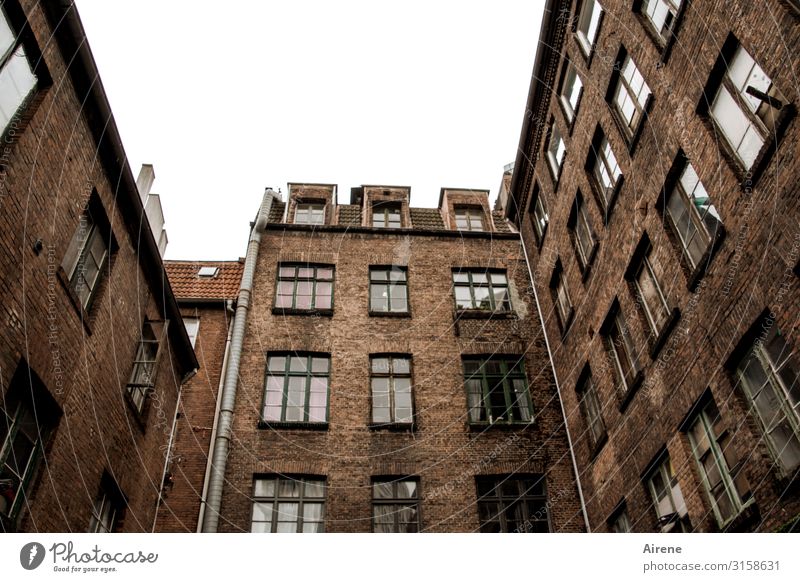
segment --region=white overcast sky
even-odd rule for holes
[[[153,191],[161,195],[169,241],[167,259],[234,259],[245,254],[246,240],[265,187],[281,188],[285,198],[287,182],[338,183],[340,203],[349,203],[350,188],[363,184],[411,185],[411,205],[436,207],[441,186],[489,189],[495,198],[504,166],[515,158],[545,0],[512,1],[342,2],[283,1],[279,2],[234,1],[76,0],[135,178],[142,163],[153,163],[156,175]]]

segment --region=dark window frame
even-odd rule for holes
[[[168,320],[146,319],[142,326],[142,330],[138,339],[132,363],[131,373],[125,387],[124,397],[142,427],[148,415],[152,395],[155,391],[160,360],[167,344]],[[148,360],[145,346],[155,346],[155,353]],[[148,363],[150,368],[148,373]],[[143,379],[138,376],[143,375]]]
[[[416,533],[422,530],[421,511],[420,478],[411,476],[376,476],[371,479],[372,499],[372,521],[372,533]],[[400,524],[400,511],[392,512],[393,520],[391,532],[378,532],[376,510],[377,506],[386,507],[412,507],[415,512],[416,519],[414,531],[401,531]],[[410,482],[415,484],[414,497],[401,497],[399,484]],[[392,488],[392,497],[376,497],[376,486],[389,484]],[[409,525],[413,522],[401,522]]]
[[[589,438],[589,448],[590,458],[594,459],[607,441],[608,435],[598,390],[598,386],[593,377],[589,364],[587,363],[581,372],[576,383],[575,389],[579,402],[579,409],[587,428],[586,431]],[[594,429],[599,426],[599,430]]]
[[[656,523],[662,533],[672,532],[677,533],[687,533],[693,531],[686,505],[685,497],[672,464],[670,455],[665,446],[660,451],[648,465],[643,475],[643,482],[656,517]],[[663,499],[668,495],[672,512],[662,514],[659,504],[659,495],[654,480],[657,474],[665,487]],[[681,503],[677,503],[675,497],[676,487],[680,497]]]
[[[684,19],[688,2],[687,0],[677,0],[681,3],[671,23],[666,30],[667,34],[666,36],[655,28],[655,24],[647,14],[643,10],[643,5],[645,0],[634,0],[632,10],[636,14],[646,33],[660,52],[660,64],[666,64],[671,54]]]
[[[616,297],[600,329],[600,333],[606,348],[606,357],[610,359],[611,366],[614,371],[614,385],[621,412],[625,409],[642,383],[643,379],[643,367],[639,361],[638,352],[629,326]],[[623,356],[627,363],[628,375],[623,368]]]
[[[327,429],[330,417],[330,404],[332,365],[331,355],[327,353],[303,351],[270,351],[266,354],[264,386],[262,394],[262,401],[259,416],[259,428],[312,428]],[[305,378],[303,390],[303,420],[293,420],[287,419],[287,412],[289,408],[290,378]],[[311,409],[316,407],[311,407],[312,382],[314,378],[326,378],[325,407],[325,415],[324,420],[311,419]],[[282,378],[280,413],[280,419],[267,419],[267,406],[275,408],[275,404],[268,404],[269,381],[271,377]],[[270,358],[284,358],[283,370],[270,369]],[[315,358],[327,361],[325,372],[314,372],[313,367]],[[305,368],[301,370],[291,370],[292,358],[305,359]]]
[[[456,205],[454,208],[454,222],[457,230],[475,232],[486,232],[488,229],[485,214],[483,207],[475,205]],[[464,218],[466,221],[466,228],[458,225],[460,213],[464,213]],[[473,221],[476,217],[479,222],[479,227],[473,226]]]
[[[544,475],[517,473],[509,475],[479,475],[475,477],[476,484],[479,531],[491,533],[496,531],[510,533],[523,533],[532,532],[544,533],[553,531],[549,509],[547,483]],[[522,524],[514,528],[510,527],[508,513],[521,508],[519,519],[514,521]],[[508,492],[510,484],[514,484],[516,492]],[[500,528],[495,531],[491,524],[495,524]],[[541,507],[535,511],[532,511],[537,505]],[[491,509],[492,505],[496,506],[496,511]]]
[[[541,189],[538,182],[534,182],[532,193],[529,204],[528,211],[534,236],[538,247],[541,249],[547,230],[549,223],[549,216],[546,202],[543,197]],[[545,224],[540,224],[538,215],[541,208],[542,215],[541,218]]]
[[[561,175],[567,160],[568,150],[566,141],[564,135],[558,127],[558,124],[554,115],[551,116],[546,135],[544,154],[545,162],[550,172],[553,182],[554,191],[557,191]],[[551,150],[552,141],[556,132],[561,143],[563,145],[564,151],[559,165],[556,156],[553,156]],[[558,153],[558,148],[556,154]]]
[[[625,179],[625,175],[622,171],[618,158],[602,126],[598,123],[595,129],[587,157],[585,168],[592,192],[603,217],[603,225],[608,226],[614,208]],[[601,183],[597,168],[600,163],[613,179],[612,166],[606,156],[604,144],[609,148],[619,174],[611,186],[607,187]]]
[[[574,318],[575,310],[569,291],[569,287],[566,281],[566,274],[563,268],[560,258],[557,258],[549,284],[551,292],[551,298],[554,304],[557,319],[561,333],[562,341],[568,332]],[[567,304],[566,308],[563,306],[560,294],[562,288]]]
[[[279,262],[277,266],[275,290],[273,308],[273,314],[308,315],[332,315],[334,307],[335,293],[336,270],[335,265],[316,263]],[[310,308],[297,307],[298,287],[299,283],[311,283]],[[292,282],[292,301],[290,307],[279,305],[279,297],[288,297],[288,295],[280,293],[281,282]],[[330,305],[326,307],[317,307],[317,297],[323,297],[327,295],[317,293],[319,284],[330,284]],[[312,275],[300,277],[301,269],[312,269]],[[291,277],[282,274],[282,269],[294,269],[294,273]],[[330,271],[330,278],[320,277],[319,271]]]
[[[370,402],[371,406],[370,423],[370,428],[397,428],[411,430],[416,426],[417,417],[414,399],[413,364],[413,355],[393,353],[382,354],[370,354],[370,389],[371,395]],[[377,378],[388,378],[389,414],[389,421],[380,421],[375,419],[375,398],[376,393],[373,380]],[[395,383],[397,378],[407,379],[409,386],[408,392],[410,413],[410,418],[406,420],[398,420],[397,415],[397,394]],[[375,360],[388,359],[388,369],[384,372],[375,370]],[[399,372],[395,370],[395,360],[407,360],[408,372]]]
[[[462,356],[464,387],[467,399],[467,421],[470,426],[524,426],[534,424],[536,417],[523,356],[507,355],[476,355],[474,356]],[[504,413],[497,418],[493,416],[495,405],[492,401],[491,397],[498,380],[501,381]],[[469,386],[470,381],[478,381],[480,385],[479,401],[476,406],[472,406],[471,401],[473,394]],[[487,367],[491,364],[498,364],[500,373],[487,373]],[[523,381],[523,392],[519,394],[514,386],[514,380]],[[520,397],[524,394],[526,401],[523,407],[518,405]],[[521,418],[503,418],[510,411]],[[475,371],[469,372],[466,366],[476,366]],[[525,419],[526,412],[529,419]]]
[[[513,312],[513,307],[511,303],[511,286],[509,277],[506,269],[490,268],[485,269],[479,268],[452,268],[451,282],[456,313],[471,312],[479,312],[503,314],[509,314]],[[460,307],[455,288],[468,288],[470,292],[470,301],[471,307]],[[489,290],[488,298],[489,308],[480,307],[475,295],[475,289],[485,287]],[[503,306],[497,307],[494,289],[506,289],[506,299]],[[479,282],[475,284],[474,275],[482,275],[486,277],[485,285]],[[492,281],[494,275],[502,275],[505,279],[505,284]],[[456,276],[463,276],[467,275],[467,282],[456,281]]]
[[[411,311],[410,306],[410,300],[408,276],[408,269],[406,266],[390,265],[371,265],[369,268],[369,286],[368,309],[370,315],[393,316],[409,316]],[[387,309],[376,309],[373,303],[373,286],[380,286],[385,287],[386,291]],[[392,289],[398,287],[405,290],[405,310],[397,311],[392,310]],[[392,273],[402,273],[403,278],[392,280]],[[373,276],[381,272],[386,272],[386,279],[381,279]]]
[[[599,246],[599,238],[591,225],[589,209],[580,189],[578,189],[570,210],[567,225],[575,253],[577,262],[582,275],[582,281],[585,283],[598,252]],[[581,222],[582,223],[591,242],[591,248],[585,250],[581,241],[579,230]]]
[[[114,533],[120,531],[124,520],[127,507],[127,498],[121,490],[116,482],[107,471],[104,471],[100,482],[97,495],[93,503],[90,521],[88,528],[88,533]],[[104,523],[104,511],[107,506],[111,510],[109,523]]]
[[[390,229],[403,227],[403,210],[402,203],[391,201],[382,201],[378,202],[373,202],[370,210],[371,226],[375,228]],[[375,218],[377,214],[382,214],[382,218],[380,222],[376,222]],[[397,220],[392,220],[392,217],[396,212]],[[391,226],[393,222],[398,222],[397,226]]]
[[[310,226],[320,226],[326,224],[327,205],[324,201],[308,199],[308,200],[303,199],[295,202],[293,221],[294,224]],[[315,212],[321,211],[321,222],[314,222],[313,220],[303,221],[298,221],[299,216],[307,215],[308,219],[313,219]],[[303,214],[300,213],[304,210]]]
[[[250,529],[251,533],[255,523],[268,523],[262,520],[254,520],[257,503],[268,503],[272,505],[271,509],[270,532],[253,532],[257,533],[277,533],[280,512],[279,503],[294,503],[298,504],[296,522],[296,533],[311,533],[302,531],[305,524],[304,509],[307,504],[321,505],[321,521],[312,521],[320,524],[316,533],[323,533],[325,529],[326,519],[328,483],[326,477],[317,475],[306,475],[258,474],[253,476],[253,493],[251,505]],[[280,487],[282,481],[293,481],[301,483],[298,497],[280,495]],[[258,481],[273,481],[273,495],[256,495]],[[308,483],[322,483],[322,497],[308,496],[306,490]]]

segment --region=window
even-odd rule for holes
[[[324,531],[325,496],[326,483],[323,477],[306,477],[278,476],[270,477],[256,478],[254,482],[253,507],[251,522],[251,532],[260,533],[316,533]]]
[[[733,52],[725,49],[735,43],[735,39],[729,39],[717,66],[722,68],[720,82],[710,108],[710,115],[745,170],[751,169],[766,142],[772,138],[776,130],[779,113],[787,102],[784,96],[746,50],[741,46],[736,46]],[[726,52],[732,53],[732,57],[727,58]]]
[[[609,142],[599,126],[598,126],[593,140],[588,162],[593,178],[593,183],[600,196],[601,205],[607,218],[618,188],[622,178],[622,173]]]
[[[648,100],[651,96],[651,92],[643,77],[630,56],[623,49],[619,58],[620,70],[612,78],[612,94],[614,109],[623,126],[629,140],[633,138],[644,118]]]
[[[661,39],[665,42],[671,37],[673,28],[683,0],[643,0],[640,9],[640,13],[645,16]]]
[[[370,300],[369,309],[373,312],[408,313],[408,299],[407,272],[405,268],[399,267],[371,267],[370,272]]]
[[[453,283],[457,310],[468,309],[505,312],[511,310],[507,278],[505,271],[488,271],[466,270],[453,272]]]
[[[25,363],[21,362],[16,369],[6,392],[0,395],[0,531],[15,531],[15,522],[21,509],[27,506],[32,494],[34,476],[44,455],[47,442],[57,425],[62,412],[38,377]]]
[[[5,132],[17,112],[25,103],[36,88],[38,80],[21,40],[14,28],[7,12],[4,4],[0,12],[0,135]]]
[[[524,368],[524,360],[520,355],[504,358],[465,358],[463,362],[465,386],[467,394],[469,423],[525,423],[533,421],[532,406]]]
[[[558,259],[551,279],[550,286],[552,294],[552,298],[555,305],[559,323],[562,333],[566,333],[573,316],[573,308],[568,290],[564,272],[559,258]]]
[[[547,500],[544,476],[530,476],[515,475],[507,476],[476,477],[478,500],[478,511],[481,533],[546,533],[550,532]]]
[[[659,275],[663,272],[658,261],[654,257],[648,241],[644,247],[648,249],[643,253],[633,274],[633,281],[639,302],[651,330],[656,337],[660,334],[671,313],[671,311],[658,279],[657,270]]]
[[[704,486],[711,502],[718,524],[722,526],[739,513],[751,496],[751,490],[732,442],[733,433],[724,426],[719,412],[713,400],[710,400],[695,417],[689,429],[688,434],[694,455],[697,461]]]
[[[267,359],[267,371],[265,395],[263,411],[263,420],[268,423],[288,422],[311,423],[326,423],[328,418],[328,407],[330,364],[329,356],[294,353],[269,355]]]
[[[671,532],[680,533],[685,533],[691,530],[688,520],[688,514],[684,499],[669,457],[665,457],[653,470],[648,479],[648,488],[652,497],[658,518],[658,523],[663,533]]]
[[[688,161],[675,186],[667,197],[665,207],[669,221],[680,243],[684,259],[692,270],[696,268],[709,251],[722,225],[720,217],[709,197],[693,166]]]
[[[409,425],[413,423],[413,410],[411,386],[411,360],[407,357],[383,356],[371,357],[372,422],[377,425],[384,424],[404,424]]]
[[[318,203],[298,203],[295,210],[295,224],[321,225],[325,223],[325,205]]]
[[[275,308],[302,310],[331,310],[333,303],[333,286],[334,270],[333,266],[307,265],[295,265],[279,264],[276,300]]]
[[[419,531],[419,502],[418,481],[414,479],[375,479],[372,485],[373,499],[372,503],[373,511],[373,531],[377,533],[414,533]]]
[[[606,430],[602,415],[602,410],[595,385],[590,370],[587,365],[580,377],[576,388],[579,398],[580,409],[586,423],[588,429],[587,433],[590,441],[590,447],[595,450],[606,437]]]
[[[563,79],[560,95],[560,100],[561,104],[564,109],[567,119],[570,123],[574,121],[577,112],[583,89],[583,85],[581,80],[574,65],[568,62]]]
[[[607,319],[601,332],[604,336],[611,361],[617,376],[617,390],[623,400],[630,395],[635,386],[639,372],[639,364],[638,359],[631,335],[618,304],[617,304]]]
[[[781,331],[773,324],[764,335],[755,342],[738,365],[736,372],[739,382],[755,415],[758,419],[769,446],[777,462],[785,472],[791,471],[800,465],[800,365],[796,354],[787,342]]]
[[[557,126],[554,117],[551,121],[547,150],[547,157],[554,180],[558,180],[563,162],[566,154],[566,148],[565,143]]]
[[[109,254],[109,244],[106,235],[108,228],[99,221],[98,211],[92,208],[92,203],[81,216],[79,226],[71,241],[64,258],[62,265],[69,280],[70,287],[75,293],[82,307],[88,310],[94,298],[102,278]]]
[[[477,231],[484,231],[483,220],[483,209],[478,207],[463,207],[461,208],[455,208],[455,215],[456,227],[458,230]]]
[[[209,266],[201,266],[198,271],[198,277],[203,278],[213,278],[217,276],[219,271],[219,267]]]
[[[585,204],[583,197],[579,191],[576,196],[568,222],[581,271],[585,272],[594,258],[597,245],[597,239],[589,221],[588,211]]]
[[[541,245],[549,222],[549,217],[545,205],[543,197],[537,185],[535,185],[532,199],[530,205],[529,210],[535,236],[538,244]]]
[[[130,379],[127,386],[127,392],[137,412],[141,414],[144,410],[145,401],[154,388],[159,350],[159,336],[156,328],[157,322],[148,321],[144,324],[138,346]]]
[[[625,508],[624,507],[610,520],[609,528],[612,533],[629,533],[633,531],[629,517]]]
[[[195,317],[184,317],[183,321],[192,346],[194,348],[199,330],[199,318]]]
[[[401,228],[401,210],[399,204],[379,203],[373,206],[372,222],[373,227],[384,228]]]
[[[577,38],[584,53],[588,56],[591,52],[598,36],[602,12],[602,8],[596,0],[584,0],[581,6],[576,28]]]
[[[126,505],[124,498],[113,479],[106,473],[104,473],[101,483],[100,491],[93,505],[92,513],[88,530],[88,533],[109,533],[116,532]]]

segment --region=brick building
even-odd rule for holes
[[[251,234],[238,301],[207,490],[202,531],[313,531],[346,532],[393,531],[580,531],[585,528],[559,401],[556,393],[518,233],[489,205],[488,192],[443,187],[438,208],[411,208],[407,187],[367,185],[352,190],[349,204],[338,204],[336,185],[290,184],[286,203],[268,189]],[[204,441],[195,453],[205,454]]]
[[[198,366],[163,268],[159,246],[167,241],[160,227],[155,237],[145,216],[144,199],[156,215],[161,207],[136,186],[76,11],[69,3],[9,0],[0,7],[0,133],[0,317],[0,531],[150,531],[153,527],[165,469],[165,457],[181,383]]]
[[[238,294],[243,268],[243,259],[238,261],[211,262],[207,261],[166,261],[166,270],[178,302],[183,320],[191,338],[200,367],[198,373],[183,385],[163,500],[159,512],[157,531],[197,532],[206,481],[210,448],[216,423],[223,371],[226,366],[232,328],[232,306]]]
[[[547,3],[506,213],[520,229],[533,270],[556,377],[562,396],[592,531],[770,531],[797,527],[800,442],[798,331],[800,235],[797,218],[800,133],[796,115],[800,33],[798,2],[781,0],[714,2],[679,0],[552,0]]]

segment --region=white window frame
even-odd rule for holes
[[[644,16],[654,31],[664,42],[668,41],[676,22],[677,16],[682,4],[682,0],[643,0],[640,9],[640,13]]]
[[[296,204],[294,224],[317,225],[325,225],[325,204],[316,202],[302,202]]]
[[[603,9],[599,2],[595,0],[583,0],[577,22],[576,31],[576,35],[579,45],[587,58],[591,53],[599,36]]]
[[[578,110],[583,92],[583,83],[574,64],[568,62],[562,86],[560,96],[560,102],[568,120],[571,124],[575,120]]]
[[[0,106],[0,136],[4,134],[16,116],[39,86],[39,80],[31,65],[22,42],[21,38],[7,14],[5,8],[0,7],[0,48]],[[13,98],[6,102],[8,96]]]
[[[642,74],[630,55],[626,54],[616,77],[616,85],[613,92],[613,100],[614,108],[627,134],[628,139],[632,138],[636,133],[645,119],[647,105],[652,93]],[[626,114],[626,108],[630,111]]]
[[[566,155],[566,145],[554,117],[551,122],[547,146],[547,158],[552,175],[554,180],[557,181]]]

